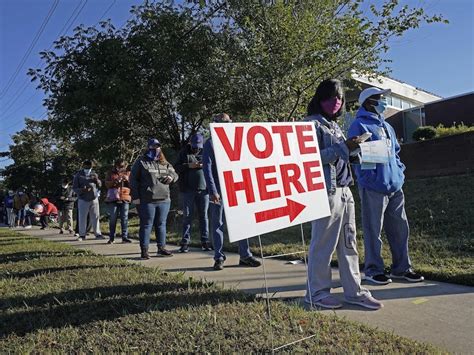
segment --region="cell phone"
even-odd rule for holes
[[[359,142],[364,142],[372,136],[372,133],[370,132],[366,132],[364,133],[358,137]]]

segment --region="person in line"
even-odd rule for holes
[[[99,219],[100,215],[98,198],[99,194],[99,190],[102,184],[97,175],[92,169],[94,164],[89,160],[85,160],[82,165],[82,169],[75,174],[73,182],[73,189],[78,197],[79,230],[79,235],[78,240],[83,242],[86,238],[87,217],[90,216],[91,223],[96,239],[104,239],[101,233]]]
[[[41,198],[39,202],[42,207],[40,215],[40,218],[41,230],[48,228],[48,224],[49,218],[54,218],[58,216],[58,211],[57,207],[46,198]]]
[[[122,159],[117,159],[112,168],[107,174],[105,181],[105,185],[107,188],[106,202],[109,210],[109,239],[108,244],[113,244],[115,240],[117,219],[120,214],[121,230],[121,238],[123,243],[132,243],[128,236],[128,221],[129,205],[131,201],[129,179],[130,173],[127,169],[127,163]]]
[[[16,214],[16,227],[24,227],[28,226],[25,224],[26,218],[26,208],[29,204],[30,200],[27,194],[25,193],[24,188],[19,188],[16,193],[14,197],[13,207]]]
[[[211,229],[214,247],[214,270],[223,270],[226,257],[223,250],[224,238],[224,226],[225,222],[224,207],[222,203],[220,186],[218,178],[217,168],[212,140],[210,137],[204,145],[203,152],[203,169],[210,200],[211,225]],[[239,240],[239,253],[240,257],[239,266],[259,267],[262,263],[253,256],[250,250],[248,239]],[[221,123],[232,122],[230,116],[225,113],[214,116],[213,121],[217,123]]]
[[[201,134],[195,134],[191,136],[190,143],[180,151],[175,167],[176,170],[179,175],[179,184],[183,206],[183,227],[182,238],[179,251],[186,254],[189,250],[189,245],[191,241],[191,231],[194,208],[195,206],[197,210],[199,219],[199,225],[201,240],[201,247],[203,251],[211,251],[212,249],[209,239],[208,215],[209,201],[209,195],[206,187],[206,183],[202,167],[202,151],[204,139]]]
[[[385,121],[383,114],[387,105],[385,97],[390,91],[372,87],[364,90],[360,93],[359,100],[360,107],[356,115],[356,119],[349,128],[349,136],[355,136],[368,132],[372,133],[369,141],[382,140],[386,143],[389,159],[388,163],[384,164],[380,163],[364,165],[356,165],[356,172],[361,202],[362,222],[364,237],[365,259],[364,265],[365,279],[379,285],[385,285],[391,283],[393,278],[406,280],[410,282],[421,282],[425,278],[413,271],[408,250],[409,227],[405,209],[405,200],[403,189],[405,167],[399,158],[400,147],[394,130],[390,124]],[[385,273],[384,262],[381,255],[382,245],[381,232],[383,227],[385,231],[392,255],[391,273],[388,277]]]
[[[157,256],[169,257],[173,255],[166,247],[166,222],[171,203],[169,185],[178,180],[178,175],[171,164],[167,161],[165,156],[161,149],[161,144],[156,137],[148,140],[146,153],[135,161],[131,170],[130,181],[132,201],[137,207],[140,221],[139,234],[141,253],[141,259],[149,259],[149,248],[151,229],[155,226],[155,231],[157,243]]]
[[[68,178],[64,178],[56,194],[56,204],[58,208],[59,214],[59,234],[63,234],[65,229],[71,234],[74,232],[73,227],[73,214],[74,204],[77,199],[77,197]]]
[[[358,149],[358,137],[351,139],[345,138],[336,120],[344,110],[344,96],[342,84],[339,80],[328,79],[321,82],[309,104],[305,121],[314,123],[317,135],[331,214],[327,217],[312,221],[311,239],[308,260],[308,277],[305,301],[308,305],[331,309],[341,308],[343,304],[330,293],[332,280],[331,265],[332,253],[337,252],[339,272],[346,303],[359,305],[368,309],[377,310],[383,307],[382,303],[375,299],[367,289],[361,286],[361,278],[359,268],[359,259],[357,250],[354,200],[349,186],[353,185],[353,180],[349,160],[351,153],[355,154]]]
[[[6,221],[10,229],[15,227],[15,222],[16,216],[14,212],[14,192],[11,190],[9,190],[7,195],[6,195],[4,199],[4,203],[6,210],[6,215],[7,219]]]

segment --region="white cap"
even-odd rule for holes
[[[361,106],[365,101],[365,100],[371,96],[376,95],[380,95],[388,93],[391,93],[391,89],[385,89],[385,90],[374,87],[370,87],[370,88],[365,89],[360,93],[358,101]]]

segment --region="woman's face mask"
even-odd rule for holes
[[[386,109],[388,104],[386,98],[382,98],[378,100],[372,100],[372,103],[375,110],[378,114],[382,114]]]
[[[161,151],[161,147],[158,147],[154,148],[149,148],[147,154],[146,154],[151,160],[155,160],[156,161],[160,159]]]
[[[320,102],[322,110],[328,115],[333,116],[341,109],[342,105],[342,99],[341,99],[337,97],[333,97],[335,98],[328,99]]]

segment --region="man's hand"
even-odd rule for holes
[[[217,194],[211,194],[210,197],[210,201],[214,203],[220,203],[221,199],[219,194],[215,193]]]
[[[132,203],[136,205],[139,205],[140,203],[140,199],[134,199],[136,200],[132,200]]]
[[[360,148],[359,145],[358,138],[360,137],[354,137],[346,140],[345,143],[349,150],[351,152],[359,148]]]

